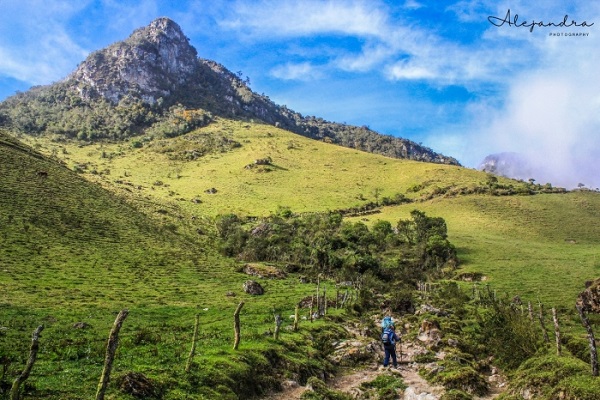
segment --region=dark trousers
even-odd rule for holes
[[[386,344],[384,347],[385,355],[383,364],[385,368],[389,365],[390,357],[392,358],[392,363],[394,367],[397,367],[397,362],[396,347],[394,343],[394,345],[390,345]]]

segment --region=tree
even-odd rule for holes
[[[379,198],[383,190],[380,188],[377,188],[373,189],[373,196],[375,197],[375,201],[378,205],[379,203]]]

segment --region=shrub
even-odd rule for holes
[[[560,356],[543,351],[523,363],[516,372],[508,391],[508,395],[514,395],[528,390],[533,397],[540,400],[561,398],[562,399],[593,400],[597,399],[600,392],[600,380],[591,376],[590,368],[586,363],[567,354]]]
[[[300,398],[304,400],[321,400],[325,399],[330,400],[351,400],[352,397],[343,393],[329,389],[324,382],[314,376],[308,379],[307,385],[311,387],[313,390],[308,390],[303,393]]]
[[[398,398],[397,391],[406,389],[407,387],[402,378],[396,375],[386,374],[380,374],[373,381],[363,382],[360,386],[361,389],[368,392],[374,392],[376,398],[382,400],[390,400]]]

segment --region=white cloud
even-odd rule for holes
[[[439,74],[429,69],[423,65],[415,65],[415,63],[402,61],[388,68],[388,75],[393,79],[406,79],[410,80],[417,79],[426,79],[433,78]]]
[[[533,36],[526,32],[520,34],[527,35],[530,46],[520,50],[533,52],[539,60],[530,66],[524,65],[508,74],[503,73],[505,91],[497,94],[495,104],[487,103],[487,98],[470,105],[472,120],[451,132],[433,132],[428,141],[449,146],[442,151],[454,155],[467,165],[474,167],[488,154],[510,151],[523,153],[533,166],[535,180],[572,188],[581,182],[591,187],[600,187],[600,160],[596,154],[600,146],[600,83],[597,79],[597,67],[600,63],[600,39],[592,29],[588,37],[550,36],[547,27],[544,33]],[[447,134],[454,136],[461,135],[469,145],[465,146],[444,140]],[[586,17],[591,21],[600,21],[600,13],[587,12]]]
[[[378,66],[395,54],[395,50],[389,46],[382,43],[377,43],[362,47],[363,48],[360,54],[345,54],[339,57],[334,63],[339,68],[346,71],[354,71],[363,72],[368,71]]]
[[[288,80],[310,80],[319,79],[322,75],[318,69],[318,68],[314,66],[307,62],[297,63],[298,64],[291,63],[287,63],[283,65],[279,65],[271,70],[271,75],[279,79]]]
[[[27,2],[13,1],[4,1],[2,4],[3,12],[0,17],[0,68],[0,74],[31,84],[40,84],[47,83],[64,77],[66,71],[72,70],[87,52],[74,41],[65,28],[65,21],[86,7],[87,2],[50,1],[31,1]]]
[[[109,28],[115,31],[122,32],[122,40],[135,29],[147,25],[156,18],[160,17],[159,8],[156,0],[148,0],[136,1],[134,5],[122,1],[114,0],[102,0],[103,6],[103,13],[110,17],[106,18]]]
[[[289,37],[328,33],[363,36],[381,36],[387,23],[387,14],[376,6],[376,2],[358,1],[331,1],[308,0],[300,2],[287,2],[268,0],[257,2],[237,2],[235,7],[232,7],[232,15],[221,21],[221,25],[226,28],[239,30],[253,36],[282,37]]]
[[[489,35],[474,43],[462,44],[454,38],[445,38],[439,33],[427,27],[408,22],[400,15],[392,13],[388,6],[377,1],[324,1],[312,0],[301,2],[279,2],[264,0],[257,3],[238,2],[220,23],[221,28],[237,31],[248,41],[289,40],[293,38],[317,38],[321,36],[355,38],[362,42],[359,51],[352,51],[340,46],[335,54],[324,54],[317,45],[311,53],[306,53],[303,58],[308,62],[317,57],[326,59],[322,71],[332,73],[337,70],[361,72],[380,71],[390,80],[400,80],[425,79],[437,85],[461,84],[469,85],[482,80],[501,80],[502,73],[536,59],[535,50],[526,56],[510,57],[510,52],[516,52],[527,44],[527,40],[511,43],[508,50],[505,38]],[[497,8],[482,0],[474,2],[457,2],[453,10],[464,20],[481,19],[481,33],[484,34],[487,24],[485,13]],[[423,4],[408,1],[399,10],[426,8]]]
[[[414,0],[406,0],[403,6],[403,8],[407,9],[411,9],[413,10],[422,8],[423,6],[422,4]]]

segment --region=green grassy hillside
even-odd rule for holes
[[[314,290],[314,285],[298,284],[297,275],[279,280],[256,278],[266,289],[265,296],[253,297],[242,292],[242,283],[250,277],[239,272],[237,262],[219,256],[204,236],[190,237],[175,208],[153,204],[151,210],[164,210],[150,219],[117,196],[0,132],[0,239],[0,357],[3,367],[0,379],[0,399],[8,395],[9,385],[25,365],[32,331],[44,323],[39,356],[32,377],[25,385],[26,398],[72,399],[93,397],[101,373],[107,336],[117,311],[128,307],[130,314],[123,327],[120,350],[113,374],[117,378],[129,372],[141,372],[150,377],[162,391],[175,399],[182,392],[207,394],[209,398],[232,396],[230,376],[238,376],[246,384],[273,386],[264,376],[272,376],[272,364],[261,355],[286,345],[271,340],[263,334],[273,327],[273,309],[285,316],[284,328],[291,323],[287,316],[293,314],[295,303]],[[316,358],[312,364],[304,358],[311,355],[311,344],[307,343],[300,356],[291,348],[286,362],[274,354],[273,362],[286,363],[306,374],[314,368],[325,368]],[[191,341],[194,315],[201,314],[201,342],[192,375],[185,375],[183,370]],[[232,312],[240,301],[246,301],[241,317],[243,337],[239,352],[232,352]],[[116,383],[111,386],[112,398],[129,398],[118,391]],[[294,342],[303,343],[303,335],[294,335]],[[84,329],[72,326],[79,322],[85,323]],[[253,370],[262,365],[263,374]],[[321,324],[315,323],[311,328],[320,329]]]
[[[414,207],[424,211],[429,215],[443,217],[448,224],[449,240],[457,246],[461,267],[458,273],[477,272],[485,276],[485,281],[479,282],[480,287],[488,283],[500,292],[537,303],[538,298],[548,306],[561,306],[572,312],[575,299],[584,288],[584,282],[600,275],[600,258],[597,251],[600,241],[600,226],[594,222],[600,206],[600,197],[598,193],[575,192],[566,194],[540,194],[532,196],[499,197],[495,196],[466,196],[438,199],[426,202],[385,208],[381,214],[369,217],[371,222],[380,219],[396,221],[400,218],[405,218]]]
[[[228,212],[256,215],[265,215],[281,206],[286,206],[297,212],[330,210],[358,206],[383,197],[401,193],[413,198],[420,197],[421,193],[406,193],[408,188],[419,185],[426,187],[425,192],[436,187],[473,185],[486,180],[486,175],[480,172],[455,166],[426,163],[388,158],[309,139],[269,125],[220,119],[215,123],[179,138],[147,141],[137,138],[129,142],[80,144],[80,142],[50,142],[48,138],[28,139],[43,151],[64,160],[68,166],[85,171],[88,178],[110,187],[128,187],[137,194],[162,201],[178,201],[180,206],[198,214],[213,215]],[[244,168],[256,160],[271,157],[272,165]],[[218,137],[211,146],[207,146],[208,137]],[[213,195],[204,192],[212,187],[218,190]],[[192,203],[192,199],[200,199],[202,204]]]
[[[267,295],[255,298],[241,293],[241,284],[249,277],[239,272],[239,264],[216,253],[213,217],[231,212],[247,216],[265,216],[284,207],[303,212],[358,208],[392,198],[409,199],[410,203],[376,208],[373,213],[352,218],[370,224],[382,219],[395,223],[416,208],[446,221],[451,242],[457,247],[462,268],[455,273],[480,272],[493,289],[534,302],[538,300],[572,314],[572,305],[584,282],[600,274],[596,252],[600,239],[600,229],[594,222],[600,206],[600,195],[591,192],[515,195],[540,191],[543,187],[505,179],[493,179],[485,173],[459,167],[392,159],[307,139],[268,125],[219,119],[213,124],[169,141],[138,137],[126,142],[97,142],[89,144],[50,137],[23,139],[49,159],[3,135],[0,155],[3,168],[0,202],[1,232],[5,244],[0,251],[2,292],[1,296],[0,348],[9,349],[11,377],[25,360],[30,332],[41,322],[48,324],[44,334],[50,344],[41,353],[33,394],[42,398],[76,398],[90,396],[100,373],[104,341],[116,311],[126,307],[132,311],[126,324],[117,377],[134,370],[146,373],[168,393],[165,398],[184,398],[184,393],[207,393],[208,397],[232,398],[233,376],[257,387],[274,386],[264,378],[273,374],[271,368],[289,368],[302,375],[329,367],[315,360],[314,339],[323,325],[316,323],[278,343],[264,336],[273,324],[273,308],[284,316],[292,314],[295,302],[312,292],[315,286],[299,284],[293,273],[283,280],[259,280],[267,286]],[[201,314],[203,342],[194,373],[189,377],[182,372],[196,312]],[[241,299],[247,302],[242,317],[245,333],[241,354],[231,351],[231,313]],[[90,329],[81,331],[71,327],[78,320],[92,325]],[[253,374],[258,362],[263,373]],[[67,389],[62,382],[78,382]],[[291,354],[281,360],[281,351]]]
[[[43,151],[54,154],[73,168],[83,166],[86,178],[135,198],[142,198],[163,204],[176,205],[184,214],[210,216],[231,212],[243,215],[264,215],[286,206],[296,212],[333,210],[359,206],[399,194],[416,201],[402,206],[383,207],[380,214],[368,216],[368,220],[387,219],[394,223],[416,208],[447,219],[451,241],[457,245],[464,272],[479,272],[497,289],[535,301],[539,300],[570,307],[583,282],[598,275],[600,263],[593,250],[600,240],[600,229],[594,222],[594,216],[600,208],[600,197],[597,193],[541,194],[529,196],[449,195],[460,192],[474,192],[489,185],[489,176],[481,172],[460,167],[392,159],[307,139],[267,125],[219,119],[214,123],[193,133],[175,139],[82,145],[72,142],[50,142],[45,138],[37,142]],[[519,190],[528,185],[522,182],[499,178],[499,184]],[[272,164],[244,168],[255,160],[271,157]],[[213,138],[213,145],[206,147],[207,138]],[[194,160],[189,157],[194,151],[199,154]],[[217,193],[205,193],[214,187]]]

